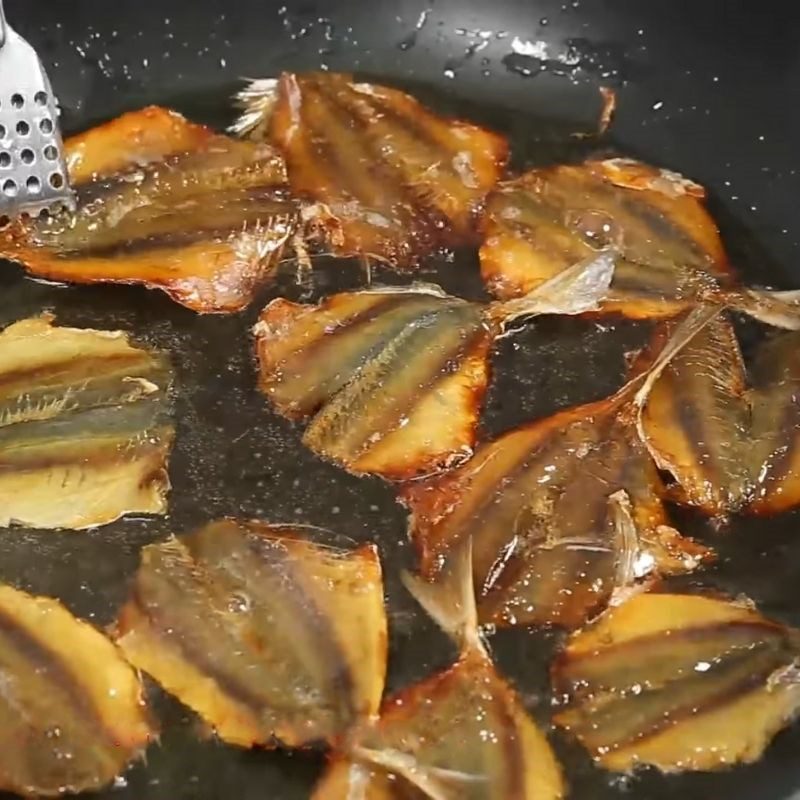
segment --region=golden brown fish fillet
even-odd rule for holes
[[[27,796],[53,796],[99,789],[111,783],[133,759],[139,758],[156,735],[147,714],[138,677],[111,642],[90,625],[73,617],[58,601],[44,597],[35,597],[8,586],[0,586],[0,668],[3,690],[0,694],[0,788]]]
[[[752,371],[752,385],[748,387],[745,367],[733,327],[727,318],[720,317],[705,328],[668,364],[652,389],[640,417],[640,433],[659,467],[674,478],[673,498],[679,502],[697,507],[713,517],[744,511],[772,513],[800,504],[800,456],[800,409],[797,399],[800,388],[800,334],[793,332],[780,334],[762,344],[755,356]],[[667,323],[655,332],[649,350],[642,355],[640,364],[652,358],[669,335],[671,326]]]
[[[233,129],[273,142],[285,155],[291,188],[302,197],[320,204],[318,210],[335,220],[335,234],[327,236],[326,246],[338,255],[362,255],[374,257],[398,267],[413,267],[421,257],[439,249],[477,241],[475,224],[485,196],[498,180],[507,160],[508,148],[505,138],[469,123],[437,116],[408,94],[380,85],[356,81],[350,74],[320,73],[285,73],[277,80],[256,81],[239,95],[245,113]],[[314,206],[307,217],[314,220]]]
[[[525,315],[552,313],[575,314],[597,306],[611,279],[613,256],[604,254],[587,263],[574,266],[526,297],[485,306],[447,295],[440,288],[426,284],[344,293],[328,297],[316,306],[304,306],[278,298],[265,308],[254,330],[260,370],[259,386],[281,414],[293,418],[311,418],[303,440],[315,452],[357,474],[372,473],[397,481],[431,473],[467,459],[472,451],[481,403],[488,380],[490,348],[509,320]]]
[[[480,446],[470,461],[444,475],[406,485],[399,496],[411,511],[410,533],[420,553],[422,574],[431,579],[467,545],[472,548],[474,576],[481,621],[504,625],[553,624],[574,628],[604,608],[617,592],[627,590],[645,576],[689,572],[712,555],[709,550],[670,529],[661,498],[662,487],[655,468],[636,431],[636,407],[653,374],[707,319],[710,313],[701,311],[686,319],[662,352],[660,360],[610,398],[559,412],[553,416],[524,425]]]
[[[131,345],[125,333],[53,326],[51,317],[43,316],[17,322],[0,333],[0,525],[18,524],[38,528],[63,528],[82,529],[108,523],[127,513],[165,513],[169,483],[166,466],[174,435],[169,394],[173,376],[166,356]]]
[[[557,800],[566,794],[561,769],[547,739],[532,720],[514,691],[497,673],[478,633],[468,554],[443,583],[433,586],[409,579],[407,585],[430,614],[460,644],[461,656],[453,666],[403,690],[385,702],[378,719],[351,734],[349,753],[335,760],[312,796],[317,800],[344,800],[355,797],[371,800],[415,800],[422,797],[437,800]]]
[[[800,325],[800,307],[795,293],[768,292],[738,288],[715,224],[704,207],[705,189],[677,174],[628,159],[617,158],[535,169],[499,186],[488,198],[482,226],[484,238],[480,253],[482,275],[490,290],[500,298],[516,297],[527,292],[575,262],[610,244],[620,251],[611,292],[602,309],[638,319],[672,317],[701,301],[733,306],[769,324],[795,329]]]
[[[140,284],[165,291],[172,299],[198,312],[230,312],[242,309],[275,268],[283,246],[295,228],[296,206],[288,196],[284,160],[268,145],[235,140],[189,122],[176,113],[160,108],[148,108],[122,116],[65,142],[68,170],[77,194],[77,212],[16,224],[0,236],[0,256],[22,263],[31,274],[58,281],[84,283],[111,282]]]
[[[768,619],[744,604],[690,595],[643,594],[607,612],[584,630],[573,635],[552,669],[554,691],[565,707],[555,715],[555,722],[578,739],[601,767],[627,773],[638,766],[652,765],[666,772],[719,769],[757,760],[777,732],[800,712],[800,634]]]
[[[334,742],[358,721],[377,712],[383,690],[387,652],[387,640],[381,571],[376,548],[366,545],[350,551],[321,546],[304,539],[300,528],[222,519],[194,533],[145,547],[129,601],[121,611],[116,628],[117,641],[129,661],[198,713],[224,741],[232,744],[299,747],[319,741]]]

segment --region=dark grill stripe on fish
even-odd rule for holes
[[[639,765],[652,764],[665,771],[708,770],[756,760],[772,737],[800,709],[800,688],[793,674],[800,650],[798,632],[766,620],[746,604],[689,595],[654,594],[637,596],[618,608],[611,609],[583,631],[573,635],[553,667],[553,685],[563,707],[555,716],[556,723],[576,736],[601,766],[618,771],[628,771]]]
[[[119,644],[129,659],[202,716],[224,741],[244,746],[281,744],[297,748],[320,741],[335,743],[351,726],[377,712],[383,688],[386,653],[386,628],[380,567],[374,547],[365,546],[349,552],[307,542],[293,527],[223,519],[187,536],[145,548],[130,600],[120,614],[116,631]]]
[[[386,435],[398,429],[412,416],[419,400],[432,390],[441,376],[454,371],[453,363],[457,365],[470,353],[485,346],[489,333],[477,306],[443,302],[438,309],[419,315],[407,326],[382,342],[382,346],[352,375],[351,379],[325,406],[314,418],[306,430],[304,441],[314,450],[343,463],[355,463]]]
[[[267,373],[263,370],[261,379],[271,399],[282,412],[290,416],[302,416],[313,413],[347,384],[354,375],[363,369],[363,365],[376,358],[385,347],[423,314],[430,313],[443,303],[440,298],[424,294],[365,293],[337,308],[330,302],[331,319],[323,318],[317,326],[303,337],[302,346],[292,351]],[[284,307],[286,301],[276,300],[273,306]]]

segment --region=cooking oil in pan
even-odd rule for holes
[[[312,292],[295,284],[293,265],[288,262],[245,312],[229,316],[199,316],[169,301],[161,292],[121,286],[54,286],[25,278],[21,270],[9,265],[0,274],[0,324],[51,309],[60,324],[126,330],[138,341],[169,351],[177,372],[177,437],[170,470],[173,485],[166,518],[127,518],[95,531],[77,534],[13,530],[0,537],[0,578],[32,591],[61,598],[79,614],[102,626],[110,622],[123,600],[142,545],[197,527],[212,518],[229,515],[319,526],[358,541],[376,541],[384,560],[391,630],[389,692],[406,685],[452,662],[452,648],[400,585],[399,570],[413,563],[406,533],[406,516],[389,487],[377,479],[357,479],[314,457],[300,444],[301,428],[273,414],[257,390],[250,331],[260,309],[274,296],[313,302],[330,293],[363,286],[364,270],[354,261],[316,259]],[[493,359],[493,381],[483,416],[482,436],[494,434],[565,407],[606,396],[622,384],[626,353],[643,344],[650,326],[611,318],[594,321],[544,318],[525,323],[499,342]],[[147,765],[136,765],[115,788],[96,796],[142,800],[264,796],[293,800],[307,797],[323,764],[322,754],[249,753],[223,747],[201,736],[195,718],[152,688],[163,723],[162,746],[150,749]],[[771,519],[733,520],[722,535],[714,535],[704,520],[676,511],[674,521],[686,534],[713,539],[720,552],[719,565],[677,583],[749,595],[767,615],[800,625],[800,545],[794,513]],[[783,775],[789,788],[800,735],[797,727],[780,735],[759,764],[722,774],[668,777],[647,773],[630,778],[611,778],[592,768],[583,752],[557,735],[553,736],[576,800],[616,798],[706,800],[712,797],[736,797],[746,781],[756,787],[766,770]],[[581,158],[595,152],[614,152],[613,140],[574,137],[571,125],[455,100],[414,85],[405,87],[440,110],[475,120],[509,134],[516,168]],[[557,631],[505,630],[492,637],[491,646],[500,670],[514,682],[532,713],[546,726],[549,717],[548,662],[561,637]],[[430,259],[414,278],[440,283],[447,292],[473,299],[485,299],[474,250]],[[222,128],[232,120],[228,88],[221,94],[155,98],[195,119]],[[765,285],[778,275],[765,274],[762,259],[742,260],[758,252],[757,245],[713,204],[731,255],[744,276]],[[376,266],[372,281],[397,284],[412,280]],[[658,153],[633,154],[657,162]]]

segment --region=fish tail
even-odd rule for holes
[[[560,272],[520,298],[490,303],[489,314],[503,326],[520,316],[549,314],[575,315],[597,310],[608,293],[619,253],[614,248],[609,248]]]
[[[800,290],[778,291],[759,289],[746,288],[727,293],[725,297],[726,305],[768,325],[789,330],[800,330]]]
[[[641,412],[653,387],[660,376],[675,356],[704,328],[723,312],[724,307],[717,305],[699,305],[687,314],[672,330],[664,346],[649,366],[625,385],[617,395],[635,391],[634,403],[641,424]],[[645,441],[644,435],[640,427],[640,433]]]
[[[374,749],[356,745],[352,750],[352,755],[359,760],[381,767],[390,773],[397,774],[422,791],[425,797],[431,800],[458,800],[468,794],[471,786],[486,779],[481,776],[448,770],[432,766],[421,764],[415,757],[395,749]]]
[[[620,490],[608,497],[608,510],[617,543],[617,548],[620,555],[618,561],[616,586],[625,589],[636,582],[635,563],[639,548],[639,532],[633,517],[630,497],[626,491]]]
[[[401,577],[406,588],[434,621],[464,650],[486,654],[486,649],[480,634],[473,579],[472,560],[472,546],[470,541],[466,541],[463,545],[459,546],[448,559],[443,569],[433,582],[405,571]]]
[[[234,104],[243,112],[228,129],[231,134],[253,138],[263,138],[272,115],[273,110],[278,98],[278,92],[279,80],[274,78],[265,79],[248,79],[247,85],[234,95]]]

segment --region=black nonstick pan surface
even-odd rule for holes
[[[62,104],[65,129],[75,131],[148,102],[171,105],[194,118],[221,126],[233,119],[227,99],[242,77],[273,75],[283,69],[349,70],[412,90],[439,109],[469,116],[510,134],[517,166],[579,156],[595,148],[617,150],[685,173],[707,186],[731,256],[748,281],[784,288],[800,287],[800,157],[800,15],[791,2],[698,0],[303,0],[6,0],[8,18],[42,55]],[[29,280],[12,264],[0,264],[0,325],[50,308],[60,323],[127,330],[140,340],[171,351],[178,373],[178,438],[170,469],[173,487],[168,518],[130,518],[86,534],[4,530],[0,536],[0,580],[61,599],[78,614],[104,626],[122,602],[143,545],[225,514],[319,525],[358,541],[377,541],[384,559],[391,628],[390,691],[448,664],[454,653],[399,585],[399,568],[410,563],[405,517],[389,487],[377,480],[355,479],[315,458],[300,446],[300,429],[272,414],[256,391],[250,328],[265,301],[280,295],[309,301],[363,283],[363,271],[346,261],[317,263],[313,295],[300,295],[289,263],[246,313],[201,317],[172,303],[161,294],[138,288],[51,286]],[[644,340],[648,326],[621,321],[536,320],[500,342],[482,428],[485,436],[572,404],[602,397],[621,384],[625,352]],[[207,736],[192,714],[150,687],[163,727],[161,743],[102,796],[122,800],[293,800],[307,797],[324,763],[323,754],[248,752],[223,746]],[[800,800],[800,724],[780,733],[759,764],[719,773],[667,778],[651,772],[620,780],[596,771],[578,749],[556,736],[575,800]],[[689,534],[713,539],[722,554],[717,566],[682,582],[748,595],[769,615],[800,626],[800,514],[736,521],[716,534],[703,520],[675,512],[675,521]],[[546,666],[559,634],[514,630],[491,638],[499,668],[513,680],[534,715],[547,720]],[[483,297],[474,252],[463,252],[451,263],[431,261],[421,276],[465,297]],[[570,139],[569,132],[593,129],[599,109],[598,85],[616,87],[620,106],[610,136],[602,141]],[[398,276],[378,271],[376,281],[403,282]]]

